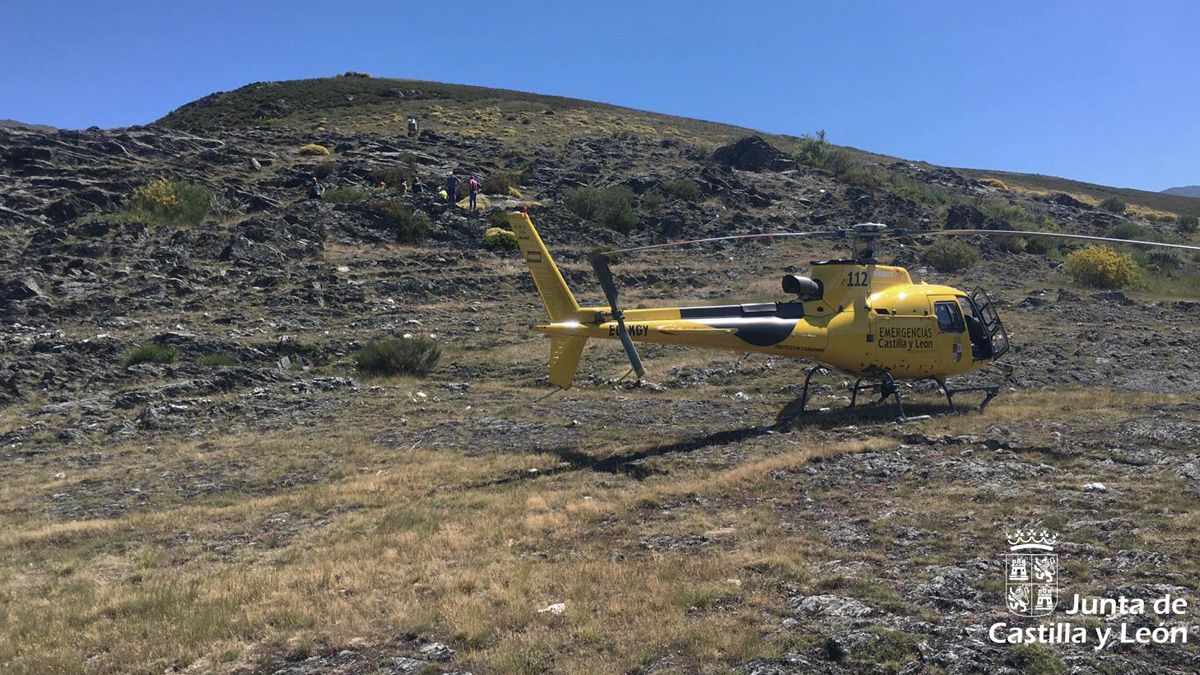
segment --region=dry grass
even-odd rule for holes
[[[394,635],[412,633],[450,642],[461,652],[456,666],[482,672],[625,672],[671,653],[683,664],[733,665],[783,652],[794,638],[772,631],[762,617],[779,611],[781,579],[814,592],[830,588],[886,606],[903,604],[895,592],[868,579],[813,577],[811,565],[847,555],[818,531],[780,530],[780,514],[770,504],[794,499],[791,480],[778,480],[814,461],[897,446],[894,426],[882,425],[856,440],[803,433],[754,435],[737,445],[746,455],[737,462],[690,461],[683,453],[656,459],[666,471],[639,481],[564,463],[557,455],[517,448],[473,454],[416,444],[380,445],[364,432],[331,429],[161,444],[150,457],[139,447],[114,448],[109,462],[57,480],[43,473],[17,474],[1,488],[7,526],[0,536],[0,664],[6,672],[159,672],[176,666],[198,672],[254,665],[266,653],[311,649],[316,644],[382,644]],[[242,463],[256,457],[251,473],[264,479],[231,491],[188,499],[165,497],[122,517],[67,521],[53,513],[51,496],[87,481],[125,480]],[[1120,415],[1139,405],[1175,401],[1175,397],[1071,391],[1005,395],[983,415],[935,418],[918,427],[928,433],[976,433],[993,423]],[[891,515],[879,522],[945,530],[997,517],[1018,500],[979,501],[977,487],[902,483],[890,491]],[[479,414],[545,419],[542,408],[484,383]],[[581,451],[598,461],[656,445],[617,429]],[[383,429],[406,393],[400,383],[349,427]],[[707,538],[708,546],[648,551],[638,542],[656,536]],[[289,488],[267,487],[269,479],[297,469],[322,473],[318,482]],[[888,547],[886,526],[876,531],[878,548],[853,554],[868,561]],[[1195,545],[1194,527],[1171,517],[1172,532]],[[572,394],[600,407],[611,392],[585,390]],[[973,545],[970,536],[939,554],[952,559]],[[561,617],[536,611],[554,602],[567,603]],[[954,505],[973,502],[972,521],[962,521]],[[764,399],[751,413],[766,416],[780,403]],[[455,408],[431,405],[430,418],[446,419]],[[844,494],[813,492],[814,499],[842,501]],[[710,609],[717,598],[736,597],[731,607]],[[1032,516],[1045,506],[1034,501],[1022,507]],[[1166,494],[1147,501],[1161,509]]]

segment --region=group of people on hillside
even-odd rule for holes
[[[445,188],[438,194],[449,204],[456,204],[460,180],[456,174],[452,173],[447,178]],[[475,176],[470,176],[467,182],[467,188],[470,211],[476,211],[478,196],[481,191],[481,184]],[[308,189],[308,196],[312,199],[322,199],[327,188],[314,175]],[[423,192],[423,186],[418,177],[414,173],[411,190],[414,195]],[[410,186],[407,180],[403,180],[396,188],[402,195],[410,193]],[[375,186],[376,190],[388,190],[387,184],[381,180]]]
[[[440,192],[439,196],[445,199],[448,204],[456,204],[460,179],[452,172],[446,179],[445,189]],[[481,184],[475,176],[470,176],[467,182],[467,187],[469,202],[469,209],[473,211],[477,210],[477,201],[481,188]],[[308,196],[313,199],[322,199],[326,189],[314,175],[308,190]],[[407,133],[409,137],[419,137],[419,125],[416,116],[409,115],[406,122]],[[423,186],[414,172],[411,193],[416,194],[422,192]],[[402,195],[410,193],[410,187],[407,180],[403,180],[400,185],[396,187]],[[384,190],[389,187],[381,180],[376,184],[375,189]]]

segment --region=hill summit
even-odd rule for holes
[[[1173,187],[1161,191],[1165,194],[1196,198],[1194,197],[1200,197],[1200,185],[1189,185],[1187,186]]]

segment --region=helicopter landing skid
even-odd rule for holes
[[[851,400],[846,408],[852,408],[856,406],[859,391],[878,390],[880,395],[877,403],[883,403],[889,396],[894,398],[899,414],[898,421],[903,422],[917,421],[923,419],[928,419],[928,414],[911,418],[905,415],[901,398],[894,380],[889,372],[885,370],[880,370],[878,375],[871,378],[860,378],[856,381],[852,390]],[[819,371],[829,372],[824,366],[814,366],[808,370],[803,389],[799,414],[807,414],[806,408],[812,376]],[[864,379],[877,379],[878,381],[862,385]]]
[[[880,370],[876,376],[858,378],[852,388],[850,402],[846,408],[853,408],[857,406],[857,400],[859,392],[874,390],[879,392],[879,398],[876,403],[882,403],[890,397],[894,398],[899,415],[897,420],[902,423],[929,419],[929,415],[909,417],[905,414],[901,397],[892,375],[887,370]],[[955,394],[966,392],[984,392],[985,397],[978,407],[981,412],[998,394],[1000,387],[996,385],[954,388],[947,386],[944,381],[933,378],[946,396],[951,413],[957,414],[960,410],[954,405],[953,398]],[[809,389],[812,377],[819,371],[829,372],[825,367],[815,366],[807,371],[801,398],[800,414],[807,414],[806,404],[809,396]],[[864,380],[875,380],[863,384]]]
[[[935,379],[935,381],[946,395],[949,407],[952,413],[957,413],[958,411],[953,402],[953,395],[965,392],[985,392],[985,397],[979,405],[979,410],[983,411],[988,403],[998,395],[1000,387],[999,385],[988,385],[971,387],[951,388],[943,381]]]

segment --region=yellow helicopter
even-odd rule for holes
[[[946,383],[949,377],[964,375],[996,361],[1010,349],[1009,339],[991,297],[980,287],[968,293],[949,286],[913,282],[906,268],[879,264],[875,258],[875,241],[886,233],[897,235],[1036,235],[1200,250],[1195,246],[1068,234],[997,230],[958,230],[916,231],[892,230],[879,223],[862,223],[846,230],[735,235],[622,249],[592,255],[590,261],[608,302],[608,307],[580,307],[526,212],[513,212],[507,218],[551,320],[533,329],[551,337],[550,382],[564,389],[570,388],[587,338],[620,339],[638,378],[645,373],[634,342],[684,345],[803,358],[818,364],[808,370],[799,408],[804,411],[813,374],[826,368],[857,377],[849,405],[854,406],[860,391],[877,389],[880,402],[894,396],[901,420],[906,419],[896,380],[935,380],[954,411],[954,394],[971,391],[985,394],[980,410],[997,395],[999,385],[953,388]],[[615,254],[717,241],[766,237],[851,237],[853,258],[813,262],[811,276],[784,275],[781,290],[795,298],[784,302],[621,310],[607,258]]]

